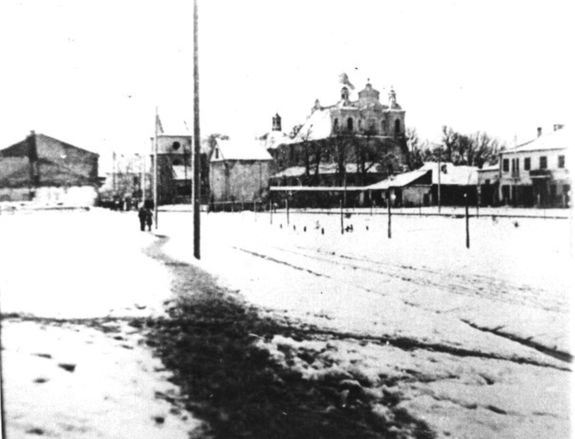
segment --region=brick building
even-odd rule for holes
[[[99,185],[98,172],[98,165],[99,155],[95,153],[42,134],[36,134],[33,130],[27,138],[0,151],[0,200],[11,201],[34,200],[47,203],[93,205],[97,198],[97,190]]]

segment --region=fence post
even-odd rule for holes
[[[344,227],[343,208],[343,202],[340,198],[340,230],[341,234],[344,234]]]
[[[470,241],[469,220],[469,206],[467,194],[468,193],[464,194],[465,204],[465,212],[466,232],[466,248],[470,249]]]
[[[270,225],[273,224],[273,214],[272,203],[271,198],[269,202],[270,219]]]
[[[391,225],[391,194],[389,190],[388,191],[387,197],[388,217],[388,237],[390,240],[392,236]]]
[[[289,219],[289,201],[287,197],[286,198],[285,202],[286,212],[286,217],[287,225],[289,225],[290,224]]]
[[[481,192],[479,184],[476,187],[476,194],[477,198],[476,203],[476,216],[478,219],[479,215],[480,201],[481,196]]]

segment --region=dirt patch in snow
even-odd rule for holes
[[[296,346],[288,342],[277,344],[271,349],[265,345],[279,339],[298,343],[314,339],[310,327],[303,328],[293,321],[265,316],[245,303],[238,294],[217,286],[213,278],[196,267],[172,260],[161,253],[161,245],[150,250],[150,255],[166,264],[173,271],[175,299],[168,306],[168,317],[146,322],[147,343],[154,348],[164,364],[173,374],[173,382],[179,386],[187,399],[186,406],[195,415],[207,421],[211,427],[201,435],[217,438],[350,438],[374,438],[378,437],[399,438],[430,438],[435,436],[424,422],[416,419],[398,405],[399,400],[395,395],[369,392],[370,382],[363,376],[321,364],[322,373],[310,375],[302,365],[312,365],[317,357],[317,352],[305,346]],[[283,358],[276,357],[278,350],[282,352]],[[141,321],[135,320],[134,325],[141,325]]]

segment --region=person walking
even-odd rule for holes
[[[146,214],[145,217],[146,225],[148,229],[148,231],[151,231],[153,220],[153,213],[151,209],[145,209]]]
[[[143,205],[139,208],[138,215],[138,216],[140,224],[140,230],[145,232],[145,228],[147,221],[148,214],[149,210]]]

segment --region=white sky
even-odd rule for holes
[[[368,77],[385,99],[392,84],[406,113],[406,125],[416,128],[422,137],[437,140],[444,123],[464,132],[484,130],[512,144],[515,134],[520,141],[533,137],[538,125],[549,131],[553,123],[570,123],[573,115],[575,68],[571,51],[575,35],[572,0],[511,1],[415,0],[324,0],[199,0],[200,26],[201,131],[204,136],[217,131],[236,137],[261,134],[271,128],[271,116],[279,111],[285,131],[304,120],[317,97],[324,104],[333,104],[339,97],[338,75],[346,71],[358,88],[363,88]],[[0,148],[23,139],[32,129],[104,154],[114,151],[148,151],[153,128],[155,104],[167,129],[192,121],[193,80],[192,75],[192,0],[1,0],[0,5]]]

